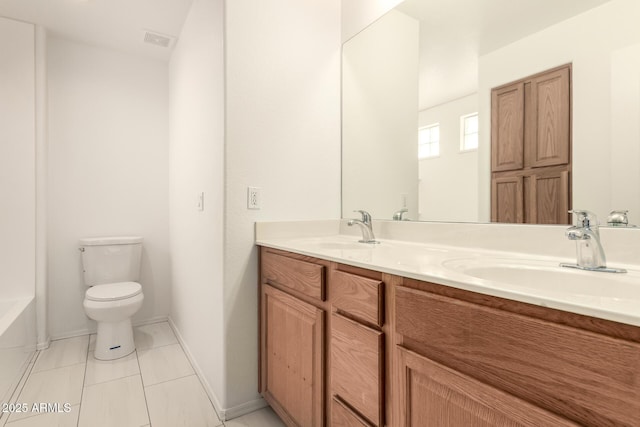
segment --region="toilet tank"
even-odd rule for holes
[[[125,237],[105,237],[80,239],[80,250],[82,254],[82,262],[85,285],[90,286],[109,283],[130,281],[137,282],[140,276],[140,266],[143,237],[127,236]]]

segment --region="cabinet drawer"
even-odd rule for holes
[[[334,271],[331,278],[331,290],[333,301],[333,306],[346,313],[358,319],[381,327],[384,322],[383,310],[384,292],[384,283],[380,281],[340,271]]]
[[[337,399],[333,398],[332,402],[331,423],[331,427],[370,427],[371,425]]]
[[[397,332],[402,335],[403,345],[429,358],[537,405],[588,426],[619,425],[637,425],[640,417],[640,345],[575,328],[405,287],[397,287],[396,294]]]
[[[324,301],[325,297],[325,270],[324,266],[312,263],[269,252],[268,250],[263,250],[261,254],[261,263],[262,281],[267,284],[283,286],[292,289],[310,297]]]
[[[332,315],[331,334],[331,379],[332,395],[337,396],[348,404],[374,425],[379,426],[384,425],[384,384],[383,333],[367,327],[335,313]]]

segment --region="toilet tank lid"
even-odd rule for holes
[[[88,246],[111,245],[118,245],[133,244],[142,243],[143,238],[138,236],[121,236],[117,237],[107,237],[85,238],[79,240],[80,246]]]

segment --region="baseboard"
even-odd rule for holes
[[[83,328],[85,329],[74,330],[76,331],[71,331],[58,335],[52,335],[49,340],[49,342],[64,339],[82,336],[91,334],[96,332],[95,328],[89,329],[91,328]]]
[[[164,322],[169,320],[169,317],[166,315],[163,316],[158,316],[151,318],[132,322],[133,327],[134,326],[140,326],[157,323]]]
[[[36,349],[37,350],[42,350],[47,349],[50,345],[51,341],[51,337],[47,337],[46,341],[38,343],[37,342]]]
[[[269,405],[263,398],[259,398],[242,404],[234,407],[229,408],[225,410],[225,421],[233,419],[265,407]]]
[[[237,406],[229,408],[223,408],[213,390],[208,382],[177,327],[170,316],[168,320],[170,326],[174,332],[186,355],[193,367],[195,372],[204,388],[206,393],[211,401],[218,416],[221,421],[227,421],[238,417],[262,408],[268,405],[262,398],[247,402]]]
[[[86,328],[68,332],[58,335],[54,335],[49,337],[47,344],[47,348],[51,341],[70,338],[96,333],[95,321],[91,328]],[[132,326],[141,326],[149,324],[158,323],[163,322],[168,320],[168,316],[164,315],[132,322]],[[38,350],[39,348],[40,344],[38,344]]]

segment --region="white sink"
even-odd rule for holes
[[[352,243],[348,242],[317,242],[315,243],[311,243],[308,245],[316,247],[319,249],[334,250],[348,250],[369,249],[369,246],[366,244],[355,242]]]
[[[448,269],[483,280],[508,284],[510,288],[528,293],[533,291],[547,294],[568,295],[577,299],[619,300],[635,304],[640,303],[640,276],[637,272],[619,273],[593,272],[560,267],[557,262],[533,260],[521,260],[493,258],[468,258],[444,261],[442,265]]]

